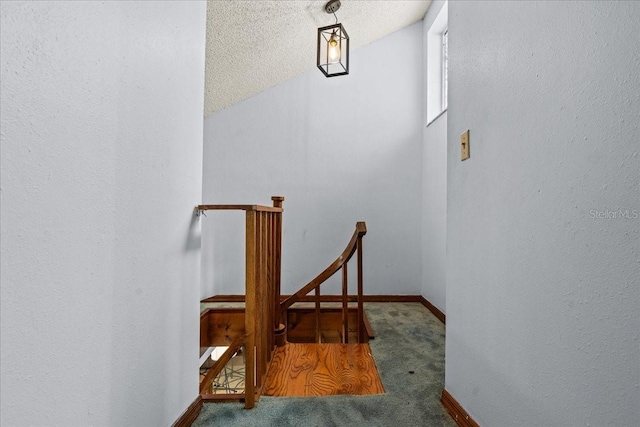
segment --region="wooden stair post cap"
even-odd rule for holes
[[[274,207],[282,207],[282,203],[285,199],[285,197],[283,196],[272,196],[271,198],[273,202]]]

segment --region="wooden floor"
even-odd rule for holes
[[[385,393],[368,344],[322,344],[288,343],[277,349],[267,376],[264,394],[270,396],[293,397],[338,395],[342,394],[361,395]]]

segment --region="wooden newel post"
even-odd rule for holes
[[[281,292],[281,259],[282,237],[282,213],[276,213],[274,236],[275,238],[274,259],[275,263],[274,274],[274,283],[275,287],[274,298],[274,320],[275,342],[277,346],[281,346],[285,344],[286,338],[286,321],[280,308]],[[285,196],[271,196],[274,208],[282,208]]]

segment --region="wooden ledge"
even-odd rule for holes
[[[421,295],[363,295],[363,302],[416,302],[420,303],[437,317],[442,323],[446,324],[446,315],[429,301]],[[201,303],[213,303],[217,302],[222,303],[230,302],[237,303],[245,303],[245,295],[216,295],[202,300]],[[322,295],[320,299],[323,302],[342,302],[342,295]],[[298,302],[315,302],[315,296],[311,295],[307,295],[300,298]],[[355,295],[348,295],[348,302],[357,302],[357,296]],[[281,302],[292,296],[290,295],[281,295]]]
[[[284,208],[278,207],[258,205],[246,205],[242,204],[232,205],[217,205],[200,205],[196,206],[196,211],[219,210],[242,210],[246,211],[269,212],[273,212],[282,213]]]

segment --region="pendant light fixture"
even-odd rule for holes
[[[326,77],[331,77],[349,74],[349,37],[342,24],[338,22],[335,12],[339,9],[341,5],[340,0],[331,0],[323,7],[328,14],[333,14],[336,20],[336,24],[318,28],[317,65]]]

